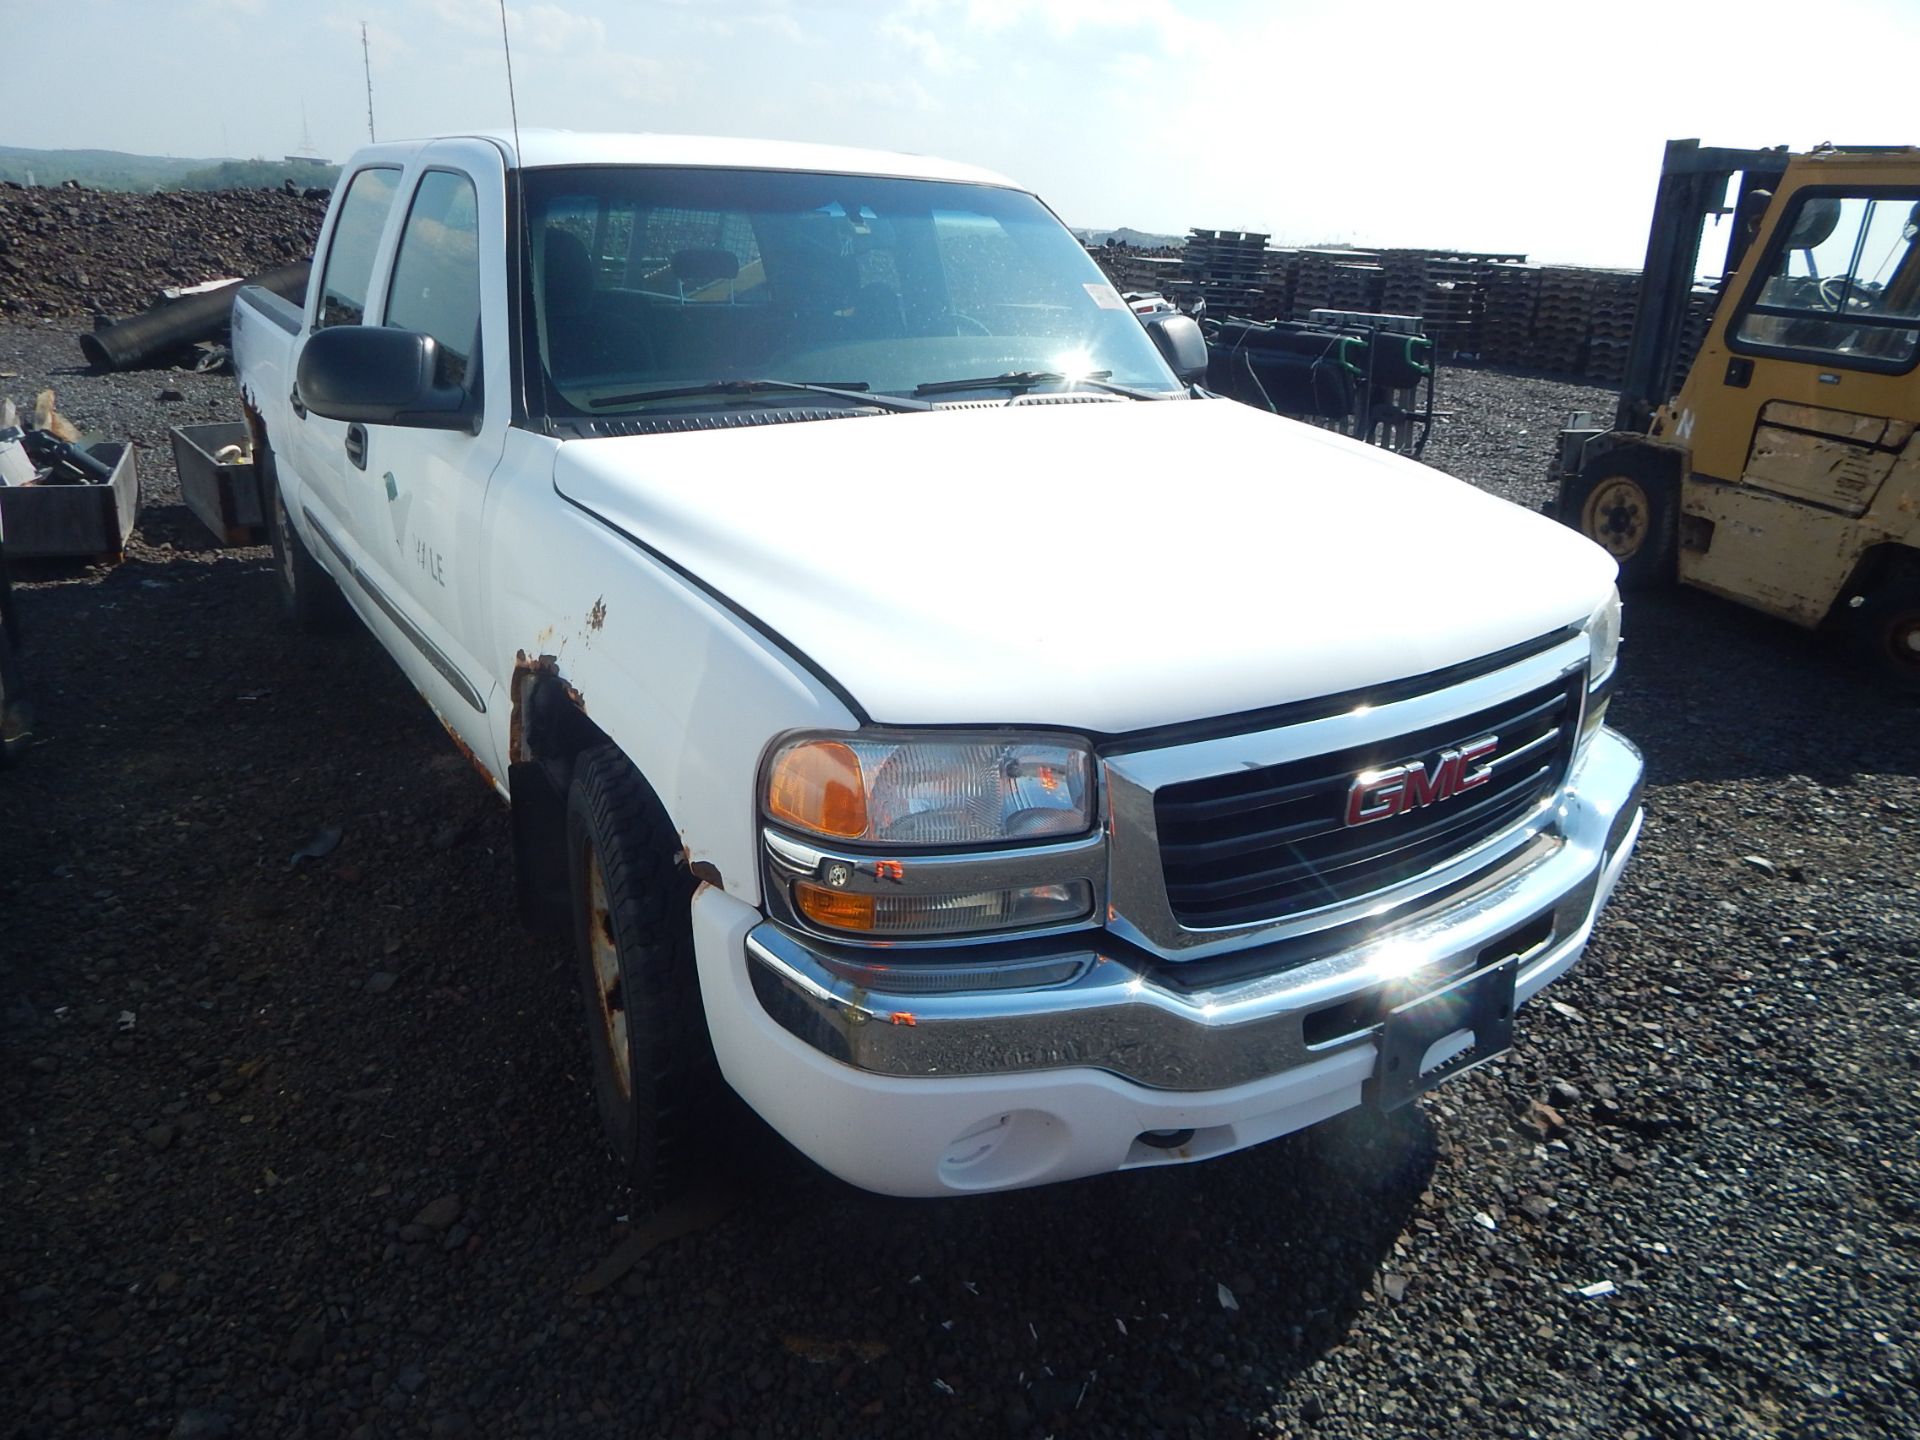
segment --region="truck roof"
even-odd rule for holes
[[[854,174],[976,183],[1023,190],[1028,188],[987,169],[919,155],[803,142],[647,133],[579,132],[556,129],[523,128],[516,137],[512,129],[464,132],[499,145],[512,166],[517,155],[526,169],[578,165],[623,165],[782,170]],[[377,144],[358,153],[364,157],[402,158],[446,136]]]

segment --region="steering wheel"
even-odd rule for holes
[[[961,312],[949,310],[941,313],[941,318],[953,322],[958,333],[969,333],[984,337],[991,337],[994,333],[986,324],[975,317]]]
[[[1817,294],[1820,302],[1825,309],[1837,313],[1841,310],[1846,290],[1850,282],[1850,277],[1842,276],[1820,278],[1816,285]]]

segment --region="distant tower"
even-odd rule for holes
[[[301,106],[302,120],[302,132],[299,151],[283,157],[286,164],[292,166],[315,167],[325,167],[332,163],[317,154],[309,129],[304,101]]]

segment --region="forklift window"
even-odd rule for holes
[[[1751,289],[1730,338],[1735,351],[1783,353],[1847,368],[1901,371],[1911,368],[1920,352],[1920,322],[1920,302],[1920,196],[1890,193],[1838,195],[1808,191],[1795,198],[1793,210],[1781,222],[1757,286]]]

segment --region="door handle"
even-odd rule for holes
[[[290,391],[289,401],[290,406],[296,416],[302,419],[306,418],[308,412],[296,388]]]
[[[344,447],[349,461],[357,468],[364,470],[366,466],[368,436],[364,425],[357,423],[349,425],[345,434]]]

